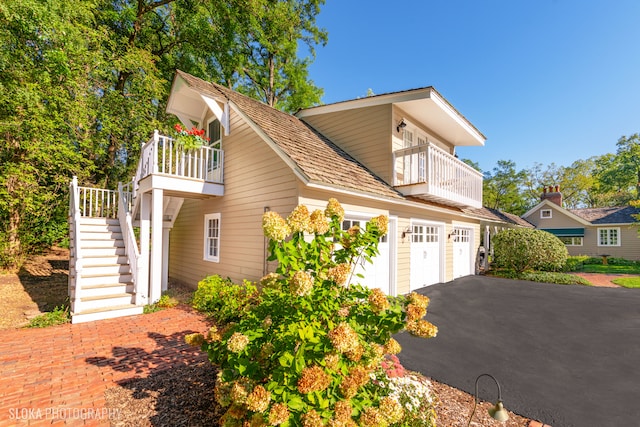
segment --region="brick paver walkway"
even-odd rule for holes
[[[202,315],[185,308],[173,308],[150,314],[119,318],[73,325],[69,324],[42,329],[24,329],[0,331],[0,427],[23,425],[109,425],[109,413],[105,406],[104,391],[124,380],[146,377],[153,372],[206,360],[206,356],[199,350],[184,344],[184,336],[189,333],[204,332],[209,328]]]

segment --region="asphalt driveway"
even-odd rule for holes
[[[500,383],[505,407],[514,412],[556,427],[605,427],[640,426],[640,289],[608,288],[546,284],[478,276],[468,276],[448,283],[429,286],[420,291],[431,299],[426,319],[438,326],[440,332],[436,338],[424,340],[402,333],[395,337],[404,346],[400,358],[406,367],[473,394],[475,380],[479,374],[488,373],[496,377]],[[480,381],[480,398],[495,401],[498,392],[491,380],[483,377]]]

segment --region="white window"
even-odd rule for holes
[[[207,132],[210,139],[209,144],[212,148],[221,148],[222,138],[221,125],[219,119],[214,119],[208,123],[208,127]]]
[[[540,218],[552,218],[552,210],[550,209],[544,209],[540,211]]]
[[[620,228],[599,228],[598,231],[598,246],[621,246],[620,237]]]
[[[214,262],[219,262],[220,246],[220,213],[205,214],[204,221],[204,260]]]
[[[568,237],[559,237],[560,240],[567,246],[583,246],[583,237],[579,236],[571,237],[566,236]]]

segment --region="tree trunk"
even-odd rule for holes
[[[19,230],[20,228],[22,217],[19,203],[11,202],[9,204],[9,219],[7,229],[7,245],[3,256],[6,268],[13,270],[19,267],[22,254],[22,247]],[[20,198],[12,197],[15,193],[19,184],[17,181],[17,177],[13,176],[7,180],[7,191],[11,200],[20,200]]]

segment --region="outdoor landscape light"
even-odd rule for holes
[[[397,128],[397,132],[400,132],[400,130],[405,128],[407,125],[404,119],[404,118],[398,123]]]
[[[495,377],[489,374],[482,374],[478,376],[475,382],[474,407],[468,422],[467,427],[469,427],[477,406],[478,400],[478,383],[480,378],[484,376],[490,377],[496,383],[498,390],[498,398],[497,402],[494,407],[488,410],[489,415],[493,418],[499,421],[503,422],[509,419],[508,413],[506,409],[504,408],[501,396],[501,389],[499,384]]]

